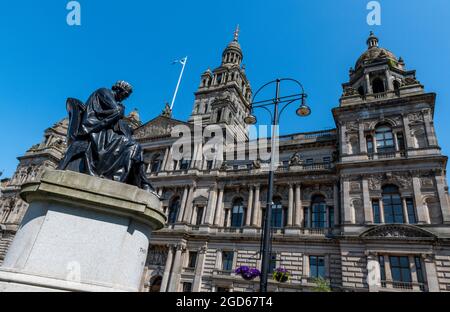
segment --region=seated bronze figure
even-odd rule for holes
[[[90,96],[85,105],[81,101],[71,98],[67,99],[67,109],[69,114],[68,149],[58,168],[60,170],[69,170],[133,185],[149,191],[154,191],[145,174],[145,165],[143,161],[143,152],[141,147],[132,137],[132,130],[124,118],[125,107],[121,102],[128,98],[132,91],[132,86],[124,81],[118,81],[111,89],[101,88],[96,91]]]

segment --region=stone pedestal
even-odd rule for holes
[[[46,171],[40,180],[23,186],[20,196],[30,205],[0,269],[0,292],[5,291],[139,291],[148,249],[151,232],[163,227],[166,218],[160,208],[160,200],[157,195],[129,185],[73,172],[72,171]]]

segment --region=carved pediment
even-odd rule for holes
[[[201,196],[197,196],[193,201],[193,204],[196,205],[206,205],[208,200],[209,199],[205,197],[200,195]]]
[[[163,116],[159,116],[138,128],[134,132],[134,137],[137,139],[142,139],[160,137],[171,136],[172,128],[179,125],[185,125],[191,127],[192,125],[181,121]]]
[[[391,239],[418,238],[430,238],[434,239],[436,236],[432,233],[415,226],[402,224],[393,224],[391,225],[382,225],[374,227],[364,232],[359,236],[362,238],[387,238]]]

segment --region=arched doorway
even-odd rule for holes
[[[162,279],[163,278],[159,275],[155,276],[150,280],[150,287],[149,292],[160,292],[161,285]]]

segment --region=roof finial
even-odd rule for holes
[[[238,39],[240,30],[239,25],[240,24],[237,24],[236,29],[234,33],[234,41],[236,41],[237,43]]]

